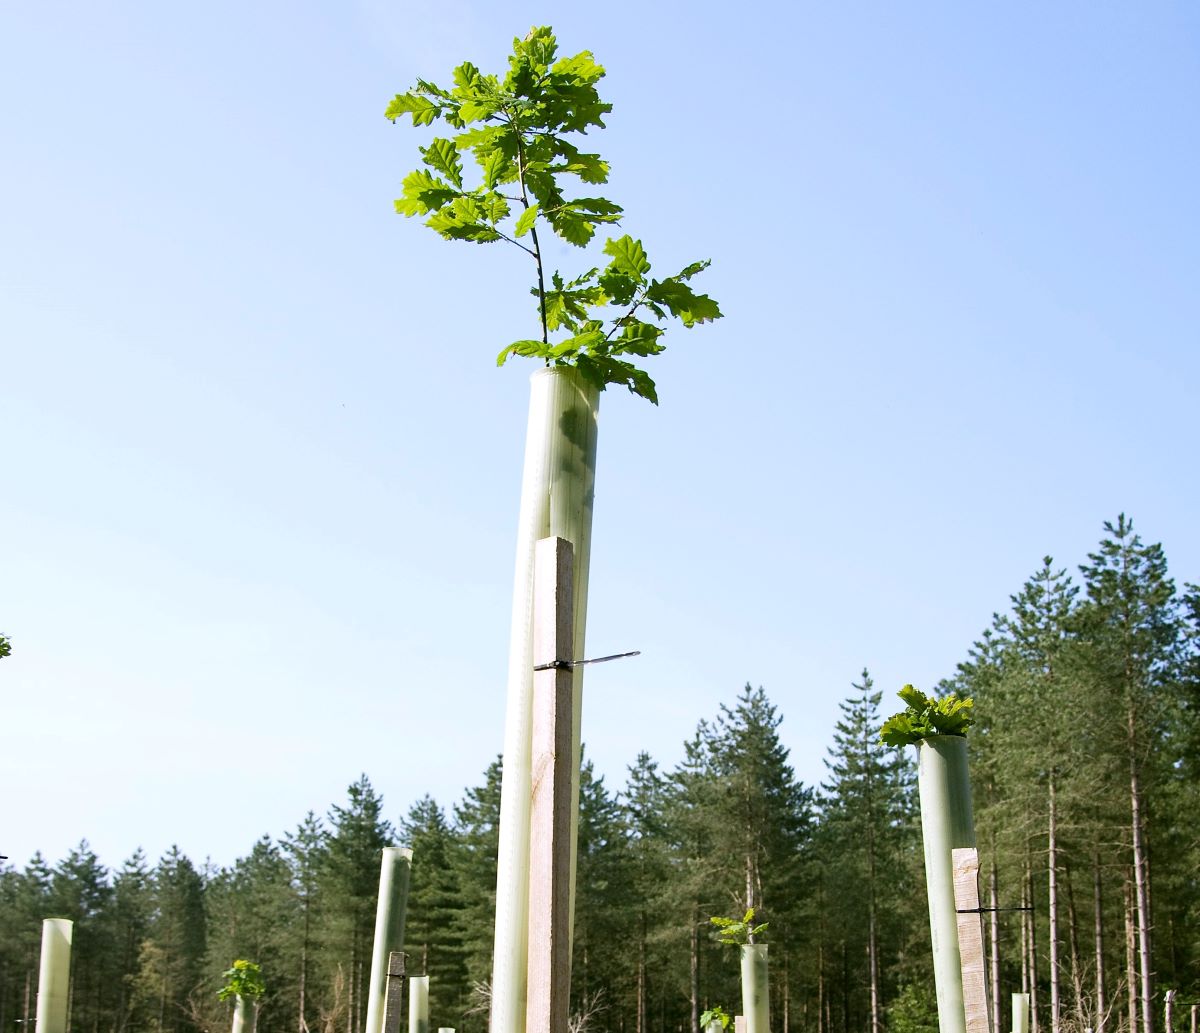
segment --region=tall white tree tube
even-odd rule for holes
[[[412,860],[412,849],[386,846],[382,852],[381,868],[369,985],[367,1013],[364,1033],[382,1033],[386,1001],[389,953],[403,949],[406,908]]]
[[[547,367],[532,375],[517,543],[510,644],[499,836],[495,935],[491,995],[490,1033],[524,1033],[527,984],[528,891],[532,701],[532,640],[534,543],[552,535],[571,541],[574,551],[574,656],[559,659],[580,659],[584,648],[596,456],[598,391],[570,367]],[[580,763],[583,668],[573,669],[573,746],[575,770]],[[573,918],[579,783],[575,775],[572,794],[571,913]]]
[[[940,1033],[967,1033],[954,890],[952,852],[956,848],[976,846],[967,755],[967,740],[962,736],[937,735],[924,739],[919,746],[918,781],[932,942],[934,970]]]
[[[769,1033],[768,944],[745,944],[740,947],[742,1008],[746,1024],[746,1033]]]
[[[36,1033],[66,1033],[73,921],[65,919],[44,919],[43,925],[36,1009]]]

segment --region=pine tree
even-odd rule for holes
[[[1082,568],[1088,596],[1079,616],[1079,625],[1086,640],[1085,660],[1090,681],[1106,713],[1121,716],[1112,729],[1122,748],[1126,767],[1129,843],[1132,861],[1136,914],[1138,989],[1142,1033],[1153,1033],[1155,1021],[1150,852],[1147,837],[1148,803],[1161,753],[1158,749],[1170,704],[1170,688],[1177,669],[1181,624],[1172,580],[1168,576],[1165,556],[1160,545],[1144,545],[1123,513],[1115,523],[1105,522],[1107,536]]]
[[[320,910],[320,877],[325,868],[329,837],[320,819],[310,810],[294,832],[285,835],[282,844],[283,854],[289,866],[291,891],[298,910],[291,953],[291,964],[295,991],[295,1028],[298,1033],[309,1033],[309,982]]]
[[[464,800],[454,807],[455,833],[451,861],[461,895],[462,907],[456,919],[454,932],[462,948],[467,977],[471,990],[471,1008],[460,1017],[460,1033],[482,1033],[487,1027],[495,910],[502,760],[498,757],[486,770],[483,785],[467,790]]]
[[[152,878],[143,851],[139,847],[114,876],[111,916],[116,997],[112,1026],[113,1033],[126,1033],[133,1016],[133,1000],[130,992],[137,980],[141,947],[149,932],[152,920],[153,900]]]
[[[68,1025],[72,1029],[96,1033],[105,1015],[111,1012],[114,1003],[111,999],[112,977],[110,962],[113,947],[111,929],[105,920],[112,894],[107,871],[84,839],[52,872],[49,907],[55,916],[71,919],[73,923],[72,955],[74,960],[70,974]]]
[[[634,934],[625,890],[628,882],[620,808],[600,777],[596,776],[592,762],[585,757],[580,770],[580,803],[576,905],[572,969],[572,1012],[577,1016],[586,1015],[606,1025],[627,997],[623,992],[631,977],[628,946]]]
[[[292,889],[292,872],[280,848],[266,835],[256,842],[249,855],[238,860],[231,869],[223,870],[207,884],[206,895],[210,924],[206,972],[209,986],[220,987],[223,974],[236,959],[249,959],[261,967],[267,988],[258,1013],[257,1028],[263,1033],[281,1033],[292,1028],[291,1002],[295,999],[297,978],[292,961],[294,932],[302,916]],[[213,1024],[223,1024],[229,1007],[205,996]]]
[[[831,778],[822,785],[820,825],[827,884],[831,900],[847,905],[838,909],[837,927],[842,941],[854,944],[852,956],[865,958],[865,965],[855,965],[850,972],[856,985],[843,990],[849,995],[866,996],[864,1029],[880,1033],[885,1005],[880,953],[898,942],[896,924],[899,917],[895,909],[880,909],[881,886],[899,866],[906,847],[911,847],[911,825],[908,820],[915,808],[912,765],[904,753],[884,746],[879,739],[881,693],[875,691],[868,671],[864,669],[861,683],[851,685],[857,694],[839,704],[843,716],[838,722],[826,764]]]
[[[153,908],[149,934],[140,946],[138,971],[134,991],[135,1016],[140,1016],[139,1027],[162,1033],[198,1033],[203,998],[204,962],[207,936],[203,880],[193,863],[173,845],[155,867],[151,881]]]
[[[653,934],[666,920],[667,912],[664,886],[671,874],[666,832],[667,784],[650,755],[642,751],[628,771],[627,783],[619,799],[627,860],[626,905],[634,917],[635,969],[634,981],[633,1024],[634,1033],[647,1033],[653,997],[666,993],[668,961]]]
[[[454,836],[444,812],[432,797],[427,795],[412,806],[400,825],[401,838],[413,851],[413,865],[409,887],[405,936],[410,973],[430,975],[430,1013],[434,1021],[441,1017],[443,1025],[455,1024],[470,1004],[460,918],[463,902],[451,860]]]
[[[3,967],[3,994],[0,1009],[8,1023],[21,1022],[22,1033],[32,1031],[36,1007],[36,995],[42,924],[44,917],[50,917],[51,873],[40,851],[35,853],[23,872],[7,869],[0,873],[1,901],[4,905],[0,912],[0,956]]]
[[[331,833],[327,846],[321,892],[325,905],[325,938],[323,952],[329,988],[336,984],[340,968],[345,987],[345,1014],[343,1026],[348,1033],[361,1033],[366,1011],[365,993],[369,972],[382,851],[394,838],[393,827],[382,817],[383,803],[365,774],[348,788],[348,801],[344,807],[332,806],[328,818]]]

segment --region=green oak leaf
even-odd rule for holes
[[[534,226],[539,209],[538,205],[534,204],[526,209],[517,220],[514,230],[514,236],[519,238],[531,230]]]
[[[424,169],[419,169],[408,174],[403,182],[403,197],[395,201],[396,211],[407,216],[411,216],[438,210],[459,196],[459,192]]]
[[[442,112],[442,105],[436,103],[425,97],[412,93],[397,95],[389,104],[385,112],[385,116],[393,121],[401,115],[407,113],[411,114],[413,126],[431,124]]]
[[[640,278],[650,271],[651,267],[641,242],[627,235],[609,240],[604,244],[604,252],[614,257],[610,267]]]
[[[457,188],[462,189],[462,173],[463,169],[457,146],[453,142],[448,140],[435,138],[427,148],[419,148],[424,158],[425,163],[436,171],[441,173]]]

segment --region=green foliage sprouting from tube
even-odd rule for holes
[[[550,27],[538,27],[514,43],[506,76],[486,75],[468,61],[454,69],[451,90],[420,79],[412,90],[394,97],[385,113],[392,120],[408,113],[415,127],[442,122],[455,131],[451,138],[436,138],[420,150],[424,167],[406,175],[397,213],[426,216],[425,223],[446,239],[485,243],[504,241],[524,251],[534,262],[541,338],[517,340],[499,352],[499,366],[512,354],[540,358],[547,364],[574,366],[600,388],[616,383],[657,404],[655,382],[632,361],[662,352],[663,323],[673,317],[689,327],[721,317],[717,301],[692,289],[688,281],[709,266],[708,260],[691,263],[674,275],[656,281],[641,241],[627,235],[608,239],[602,249],[611,261],[570,278],[546,269],[539,227],[580,248],[588,246],[600,225],[619,223],[623,208],[605,197],[575,196],[568,177],[581,184],[599,185],[608,181],[609,165],[599,154],[583,152],[570,138],[604,126],[603,117],[613,106],[601,100],[595,85],[605,72],[588,51],[556,60],[557,43]],[[462,158],[469,152],[477,165],[476,185],[468,185]]]
[[[917,744],[931,735],[952,735],[964,737],[973,720],[974,699],[960,698],[953,693],[939,699],[925,694],[908,683],[897,693],[907,705],[905,710],[888,718],[881,727],[880,738],[883,743],[896,747]]]
[[[262,998],[266,991],[260,965],[246,960],[240,959],[234,961],[232,966],[221,975],[227,981],[217,993],[218,998],[224,1001],[236,996],[248,1000],[257,1001]]]
[[[717,927],[717,935],[720,943],[727,945],[738,946],[756,943],[756,937],[768,928],[769,923],[752,924],[756,909],[751,906],[741,919],[716,916],[710,918],[710,922]],[[702,1027],[706,1024],[702,1022]]]

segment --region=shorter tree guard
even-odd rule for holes
[[[409,978],[409,1033],[429,1033],[429,976],[424,976]]]
[[[1029,1033],[1030,1023],[1030,993],[1013,993],[1011,997],[1012,1005],[1012,1033]]]
[[[35,1033],[66,1033],[73,922],[67,919],[52,918],[43,920],[38,989],[37,993]]]

